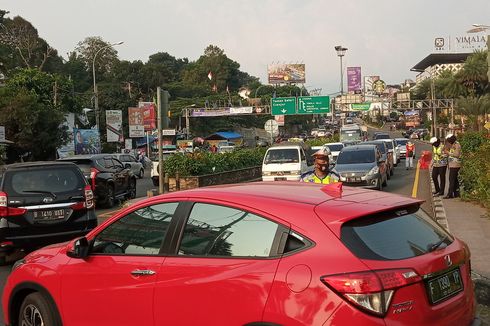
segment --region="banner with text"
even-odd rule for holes
[[[348,91],[350,92],[354,92],[360,90],[362,81],[361,76],[361,67],[347,67],[347,73]]]
[[[106,115],[107,137],[107,142],[123,142],[122,123],[122,110],[106,110]]]
[[[156,104],[153,102],[139,102],[138,104],[138,108],[142,108],[144,109],[143,113],[144,129],[146,131],[151,131],[155,129],[156,129],[156,117],[155,119],[156,111]]]
[[[135,138],[144,137],[145,128],[144,127],[144,108],[139,108],[129,107],[128,110],[129,138]]]

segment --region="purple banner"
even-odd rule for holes
[[[361,67],[347,67],[347,74],[348,90],[349,92],[353,92],[357,91],[361,89]]]

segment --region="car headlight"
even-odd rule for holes
[[[367,174],[369,176],[375,175],[375,174],[379,173],[379,167],[377,166],[373,167]]]
[[[25,264],[25,260],[23,259],[19,259],[21,260],[17,260],[13,265],[12,268],[12,272],[19,267]]]
[[[296,171],[291,171],[291,173],[289,174],[294,175],[300,175],[301,173],[301,171],[299,170],[294,170]]]
[[[270,176],[273,174],[269,171],[262,171],[262,175],[265,176]]]

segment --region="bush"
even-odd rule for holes
[[[463,156],[462,157],[463,163],[460,171],[461,187],[461,194],[464,199],[476,201],[488,208],[490,208],[490,140],[485,133],[469,132],[461,136],[459,141],[462,147]]]
[[[167,158],[164,162],[164,171],[173,177],[177,171],[182,176],[196,176],[235,170],[261,165],[265,154],[266,148],[257,148],[253,149],[238,149],[232,152],[226,153],[197,152],[189,154],[178,153]]]
[[[327,138],[325,137],[318,138],[307,140],[305,143],[310,146],[321,146],[327,143],[338,142],[339,142],[339,136],[340,135],[336,134],[332,136]]]

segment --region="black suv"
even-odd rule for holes
[[[95,195],[97,204],[108,208],[113,207],[117,199],[131,199],[136,197],[136,176],[131,172],[130,168],[126,167],[122,162],[115,158],[110,154],[93,154],[89,155],[77,155],[61,159],[61,161],[69,161],[75,163],[81,170],[89,182]]]
[[[7,165],[0,175],[0,265],[5,264],[7,256],[17,249],[31,250],[49,244],[66,241],[81,235],[84,235],[98,225],[94,207],[93,192],[80,170],[75,164],[67,162],[32,162]]]

